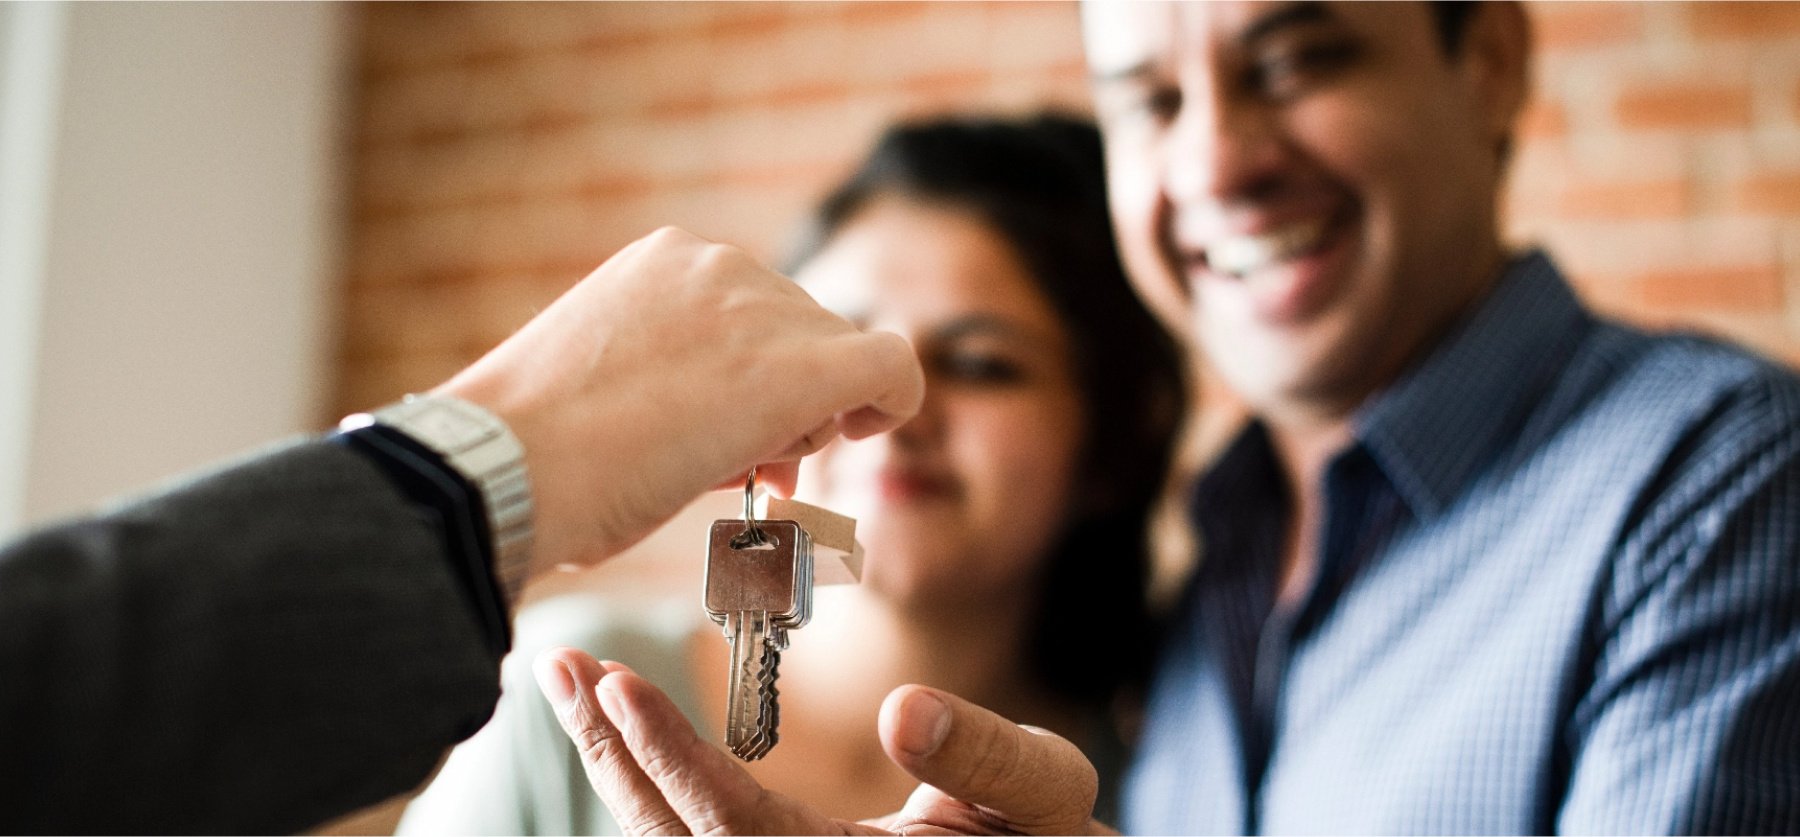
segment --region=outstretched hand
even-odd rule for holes
[[[1074,745],[1051,733],[1019,725],[944,692],[920,686],[904,686],[891,693],[882,707],[879,727],[882,744],[891,760],[922,783],[900,812],[873,821],[855,822],[832,818],[798,801],[765,789],[723,751],[702,738],[662,692],[618,663],[603,663],[575,649],[561,648],[545,652],[535,663],[536,676],[564,728],[579,749],[590,783],[627,834],[1093,834],[1112,832],[1090,818],[1098,783],[1093,767]]]

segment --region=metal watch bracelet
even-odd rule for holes
[[[524,447],[503,421],[482,407],[454,397],[429,394],[409,394],[398,402],[373,411],[351,415],[341,422],[340,429],[348,431],[376,424],[396,429],[438,454],[479,492],[492,544],[493,571],[508,603],[515,602],[525,581],[531,553],[534,508],[524,458]]]

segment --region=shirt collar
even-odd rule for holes
[[[1550,259],[1535,249],[1514,260],[1488,297],[1421,362],[1361,409],[1354,420],[1355,433],[1418,520],[1430,519],[1448,507],[1522,420],[1592,321]]]

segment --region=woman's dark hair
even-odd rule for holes
[[[794,268],[817,254],[840,228],[878,198],[893,197],[970,212],[1009,243],[1067,329],[1086,415],[1086,435],[1081,446],[1079,485],[1090,494],[1075,501],[1068,524],[1047,562],[1028,651],[1033,672],[1056,694],[1083,702],[1103,703],[1125,687],[1139,686],[1149,667],[1155,629],[1145,599],[1149,570],[1148,520],[1162,489],[1185,404],[1185,378],[1177,346],[1137,299],[1122,270],[1107,209],[1101,139],[1092,122],[1068,115],[1043,114],[1023,119],[956,117],[900,124],[886,131],[865,163],[825,198],[788,267]]]
[[[1472,14],[1478,10],[1480,3],[1469,0],[1434,0],[1430,5],[1434,23],[1441,47],[1447,57],[1456,57],[1460,54]]]

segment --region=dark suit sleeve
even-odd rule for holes
[[[251,458],[115,512],[43,530],[0,550],[0,799],[0,833],[275,833],[301,830],[418,785],[448,746],[470,735],[487,719],[498,696],[498,667],[470,605],[448,568],[441,536],[369,463],[351,449],[309,440]]]

